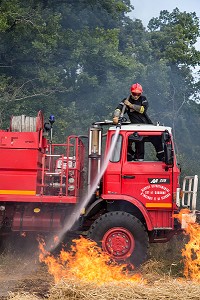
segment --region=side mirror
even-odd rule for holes
[[[132,141],[142,141],[143,140],[143,136],[141,136],[137,133],[139,132],[135,132],[129,136],[129,139]]]
[[[167,164],[165,165],[169,165],[173,166],[174,162],[174,152],[173,150],[171,137],[168,131],[166,129],[164,133],[163,131],[162,138],[162,140],[164,152],[164,162]]]
[[[171,142],[171,137],[168,131],[169,130],[165,130],[162,135],[162,142],[165,143]]]

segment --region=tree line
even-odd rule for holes
[[[131,19],[127,13],[134,9],[128,0],[28,0],[0,0],[0,7],[0,105],[1,127],[7,128],[11,115],[19,115],[23,114],[36,116],[38,110],[42,110],[46,117],[53,113],[56,119],[54,140],[62,142],[68,134],[85,134],[92,122],[112,118],[113,111],[121,99],[128,96],[131,84],[135,82],[142,84],[145,94],[149,100],[150,106],[148,114],[154,122],[158,121],[173,128],[176,141],[179,158],[184,170],[197,174],[200,168],[197,163],[200,155],[200,140],[198,132],[200,120],[199,115],[199,95],[200,83],[199,78],[195,77],[193,70],[198,66],[200,59],[200,52],[196,50],[195,44],[200,34],[199,20],[195,13],[182,12],[176,7],[171,13],[165,10],[161,11],[159,16],[150,20],[147,29],[143,25],[140,19]]]

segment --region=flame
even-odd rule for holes
[[[174,216],[175,217],[181,222],[182,222],[183,218],[187,225],[184,229],[184,233],[189,236],[189,240],[182,251],[182,253],[184,264],[184,276],[188,279],[195,280],[193,281],[200,282],[200,225],[194,222],[194,220],[188,209],[182,209],[179,214]]]
[[[182,223],[183,214],[184,215],[191,213],[190,212],[190,210],[186,208],[185,209],[181,209],[179,213],[178,214],[174,214],[173,217],[179,220],[180,223]]]
[[[182,255],[184,258],[184,275],[187,279],[191,279],[195,281],[200,282],[200,225],[196,223],[190,223],[185,230],[186,234],[190,235],[189,236],[189,241],[185,246],[185,247],[182,251]]]
[[[141,275],[131,272],[127,271],[127,265],[124,264],[120,265],[110,260],[110,256],[97,246],[96,242],[80,237],[79,239],[73,240],[74,245],[71,246],[70,251],[65,251],[63,248],[57,258],[45,250],[45,244],[44,240],[40,240],[39,243],[40,254],[39,256],[40,262],[44,262],[48,267],[49,273],[53,275],[56,283],[58,283],[62,279],[69,279],[73,278],[89,282],[93,282],[99,285],[110,282],[123,282],[127,281],[136,282],[141,282],[142,280]]]

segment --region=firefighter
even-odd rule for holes
[[[121,114],[124,105],[126,105],[125,110],[124,112],[127,113],[131,123],[136,124],[153,124],[153,123],[147,114],[148,104],[147,98],[141,94],[144,92],[142,86],[138,83],[136,83],[131,86],[130,90],[131,94],[126,98],[125,98],[121,101],[117,107],[114,112],[113,118],[113,122],[114,124],[118,124],[119,118]],[[134,157],[134,160],[143,160],[144,158],[144,142],[140,141],[139,141],[135,143],[135,147],[134,156],[133,154],[132,145],[129,142],[128,151],[130,155],[132,153]],[[164,156],[164,153],[162,143],[160,138],[155,137],[151,137],[150,139],[155,148],[157,153],[156,156],[159,160],[163,160]]]

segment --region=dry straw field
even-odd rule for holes
[[[53,255],[45,252],[45,246],[40,242],[40,251],[29,247],[25,248],[24,244],[17,250],[12,248],[2,253],[0,257],[0,300],[6,300],[10,299],[17,300],[59,300],[63,299],[78,300],[82,299],[87,300],[104,300],[111,299],[115,300],[136,299],[160,300],[169,299],[200,299],[200,265],[199,261],[200,251],[200,239],[198,238],[199,224],[196,227],[191,229],[191,236],[187,235],[176,236],[169,243],[151,245],[149,251],[149,260],[137,270],[116,265],[106,261],[107,257],[91,241],[91,245],[84,238],[77,240],[70,252],[66,251],[57,252]],[[195,235],[195,242],[192,236]]]

